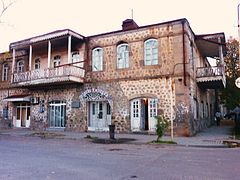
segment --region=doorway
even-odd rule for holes
[[[14,126],[19,127],[24,127],[29,128],[30,126],[30,104],[28,103],[20,103],[16,105],[16,125]]]
[[[112,124],[111,123],[111,108],[109,103],[105,101],[91,101],[93,102],[89,102],[89,117],[88,126],[88,130],[99,131],[107,131],[109,130],[108,125]]]
[[[130,113],[131,111],[131,130],[134,131],[155,131],[156,121],[155,116],[157,116],[157,99],[149,98],[136,98],[138,99],[133,99],[131,102]]]

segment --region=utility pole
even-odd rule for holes
[[[240,17],[239,12],[240,4],[239,2],[237,9],[237,14],[238,20],[237,18],[238,22],[237,21],[238,25],[238,36],[239,50],[239,59],[238,59],[240,63]]]

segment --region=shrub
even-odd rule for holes
[[[169,122],[167,118],[161,115],[155,117],[157,121],[156,126],[157,140],[155,141],[159,142],[161,138],[164,134],[165,130],[168,128],[169,124]]]

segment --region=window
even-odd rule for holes
[[[19,60],[18,62],[17,60],[17,72],[19,73],[24,71],[24,61],[23,60]]]
[[[121,44],[117,46],[117,68],[121,69],[122,68],[128,68],[129,66],[129,51],[128,44]]]
[[[144,64],[147,65],[154,65],[158,64],[158,43],[157,39],[148,39],[148,40],[144,42]]]
[[[54,68],[60,65],[61,60],[61,56],[57,55],[58,56],[54,56],[53,65]]]
[[[79,52],[73,52],[72,55],[72,61],[73,63],[81,61],[80,60],[80,56]]]
[[[75,63],[81,61],[80,58],[80,53],[78,52],[72,52],[72,62],[74,66],[83,67],[83,63],[82,62],[80,63]]]
[[[38,59],[35,59],[35,70],[40,69],[40,58],[36,58]]]
[[[103,52],[102,48],[95,48],[94,50],[93,48],[92,55],[92,70],[95,71],[102,71],[103,69]]]
[[[8,79],[8,64],[6,63],[4,64],[3,65],[3,70],[2,79],[3,81],[7,81]]]

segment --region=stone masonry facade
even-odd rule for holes
[[[38,97],[41,103],[33,104],[29,101],[31,122],[29,128],[41,130],[49,128],[49,119],[50,113],[49,108],[51,102],[60,102],[64,104],[65,109],[63,118],[65,118],[64,124],[65,130],[81,132],[88,131],[90,114],[90,103],[93,100],[85,101],[81,101],[80,96],[88,90],[97,89],[107,93],[111,99],[111,124],[115,124],[117,133],[126,132],[131,132],[132,121],[131,118],[132,108],[131,104],[132,100],[150,98],[157,100],[157,114],[162,115],[174,121],[174,134],[184,136],[190,136],[211,125],[213,122],[215,107],[215,90],[200,88],[196,80],[196,72],[198,67],[207,67],[206,57],[202,56],[202,52],[195,40],[195,35],[186,19],[181,19],[168,22],[139,27],[135,24],[131,25],[125,30],[121,30],[87,37],[83,37],[70,31],[72,39],[64,35],[62,39],[57,36],[52,40],[52,36],[43,35],[39,44],[28,44],[30,41],[21,41],[11,44],[16,53],[15,58],[12,52],[1,54],[1,71],[2,77],[4,72],[3,66],[6,62],[9,68],[8,73],[8,80],[4,81],[1,77],[0,88],[0,98],[1,102],[0,109],[2,126],[6,127],[6,124],[13,123],[14,116],[16,116],[16,102],[6,99],[12,96],[22,95],[26,94],[32,97]],[[60,56],[61,60],[60,66],[69,65],[69,51],[79,53],[79,57],[82,62],[81,66],[84,70],[83,82],[76,82],[76,76],[67,75],[65,79],[60,76],[48,83],[40,84],[40,80],[33,84],[17,84],[12,81],[12,66],[13,62],[18,63],[18,59],[24,59],[24,71],[29,71],[34,68],[34,60],[37,58],[41,59],[41,68],[46,69],[53,65],[54,61],[53,57]],[[145,65],[144,44],[148,39],[156,39],[158,45],[157,64],[153,65]],[[128,45],[129,61],[129,66],[126,68],[117,69],[117,46],[124,43]],[[99,71],[93,71],[93,64],[92,53],[95,48],[101,48],[103,52],[102,56],[103,68]],[[8,107],[8,118],[2,116],[4,108]],[[72,41],[72,49],[69,50],[66,43]],[[30,57],[28,46],[31,46],[32,53]],[[54,35],[60,32],[51,33]],[[64,82],[69,78],[68,83]],[[55,70],[54,73],[60,73]],[[48,43],[52,43],[50,47]]]

